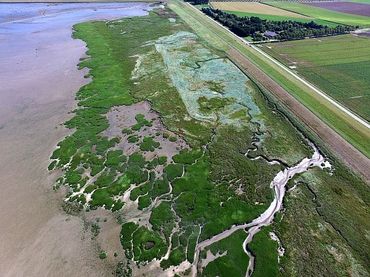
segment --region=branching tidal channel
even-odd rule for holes
[[[239,225],[233,226],[229,229],[221,233],[216,235],[209,239],[197,244],[193,266],[193,276],[197,276],[197,267],[199,260],[199,253],[206,247],[216,242],[226,238],[238,230],[242,229],[246,231],[247,237],[243,243],[243,248],[249,259],[248,267],[245,275],[248,277],[252,275],[254,267],[254,256],[248,249],[248,245],[252,240],[254,235],[260,231],[262,227],[266,226],[271,224],[276,213],[281,210],[286,189],[286,185],[290,179],[291,179],[296,175],[304,172],[312,167],[327,168],[331,167],[330,163],[326,161],[314,144],[310,143],[311,146],[314,152],[311,158],[303,158],[298,164],[291,167],[288,167],[279,172],[274,178],[270,185],[274,192],[274,199],[268,208],[258,217],[251,222]],[[246,154],[247,157],[248,152]]]

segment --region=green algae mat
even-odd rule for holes
[[[126,257],[117,261],[116,276],[136,276],[144,273],[150,276],[169,275],[230,276],[245,276],[249,260],[243,245],[248,232],[240,230],[200,250],[196,247],[202,242],[215,239],[217,235],[237,225],[252,221],[265,211],[274,198],[270,184],[278,172],[312,155],[312,149],[302,134],[266,96],[219,51],[200,39],[175,13],[166,9],[156,9],[147,16],[128,18],[119,20],[82,23],[74,26],[74,37],[87,43],[89,57],[80,61],[79,68],[88,68],[91,81],[76,93],[77,108],[65,126],[71,129],[71,134],[61,141],[52,155],[49,170],[61,170],[62,174],[55,184],[55,190],[62,186],[69,189],[64,202],[80,214],[102,209],[110,210],[121,225],[120,241]],[[278,212],[278,218],[252,241],[249,248],[256,261],[253,273],[257,276],[275,276],[281,270],[292,276],[296,274],[319,274],[323,262],[329,275],[345,275],[348,270],[360,273],[366,272],[369,222],[365,220],[369,215],[369,187],[333,159],[334,170],[312,170],[289,181],[289,187],[297,186],[288,196],[286,210]],[[102,249],[103,256],[112,255],[108,249]],[[336,255],[341,255],[347,259],[335,260]],[[346,205],[341,205],[340,196],[345,198]],[[304,213],[310,209],[318,211],[311,214]],[[278,251],[282,244],[286,252]],[[344,224],[349,221],[362,224]],[[306,255],[308,250],[316,255]],[[319,195],[312,198],[310,192]],[[350,211],[356,208],[356,216]]]

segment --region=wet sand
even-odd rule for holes
[[[93,18],[118,17],[129,15],[145,15],[146,4],[131,3],[129,4],[107,4],[110,8],[94,10],[93,5],[101,6],[106,4],[90,4],[89,8],[79,8],[85,4],[70,4],[73,8],[64,5],[50,6],[46,4],[0,4],[0,84],[0,231],[0,276],[111,276],[111,264],[98,258],[96,242],[92,240],[90,234],[84,231],[84,223],[82,218],[65,214],[61,207],[63,196],[62,191],[54,192],[51,187],[58,174],[48,172],[49,157],[59,141],[70,132],[60,125],[72,115],[68,114],[75,106],[74,96],[79,87],[87,82],[83,77],[85,72],[77,70],[76,64],[86,51],[84,42],[71,39],[71,27],[74,23]]]

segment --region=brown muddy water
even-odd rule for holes
[[[62,192],[53,192],[52,186],[57,176],[47,171],[50,156],[57,143],[69,132],[61,124],[71,116],[70,112],[75,106],[74,96],[79,87],[88,82],[83,77],[86,72],[78,71],[76,65],[87,49],[82,41],[71,39],[71,26],[78,22],[95,19],[109,19],[127,16],[145,15],[149,6],[144,3],[91,4],[0,4],[0,189],[0,276],[111,276],[111,263],[98,259],[96,242],[91,239],[91,235],[84,231],[84,221],[79,217],[68,215],[61,209],[63,198]],[[112,237],[116,237],[119,230],[112,219],[107,221],[112,227]],[[101,243],[108,247],[110,237],[103,236],[106,240]]]

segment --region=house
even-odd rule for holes
[[[275,37],[276,35],[277,37],[277,33],[270,31],[265,31],[263,34],[265,37],[270,38],[270,39]]]

